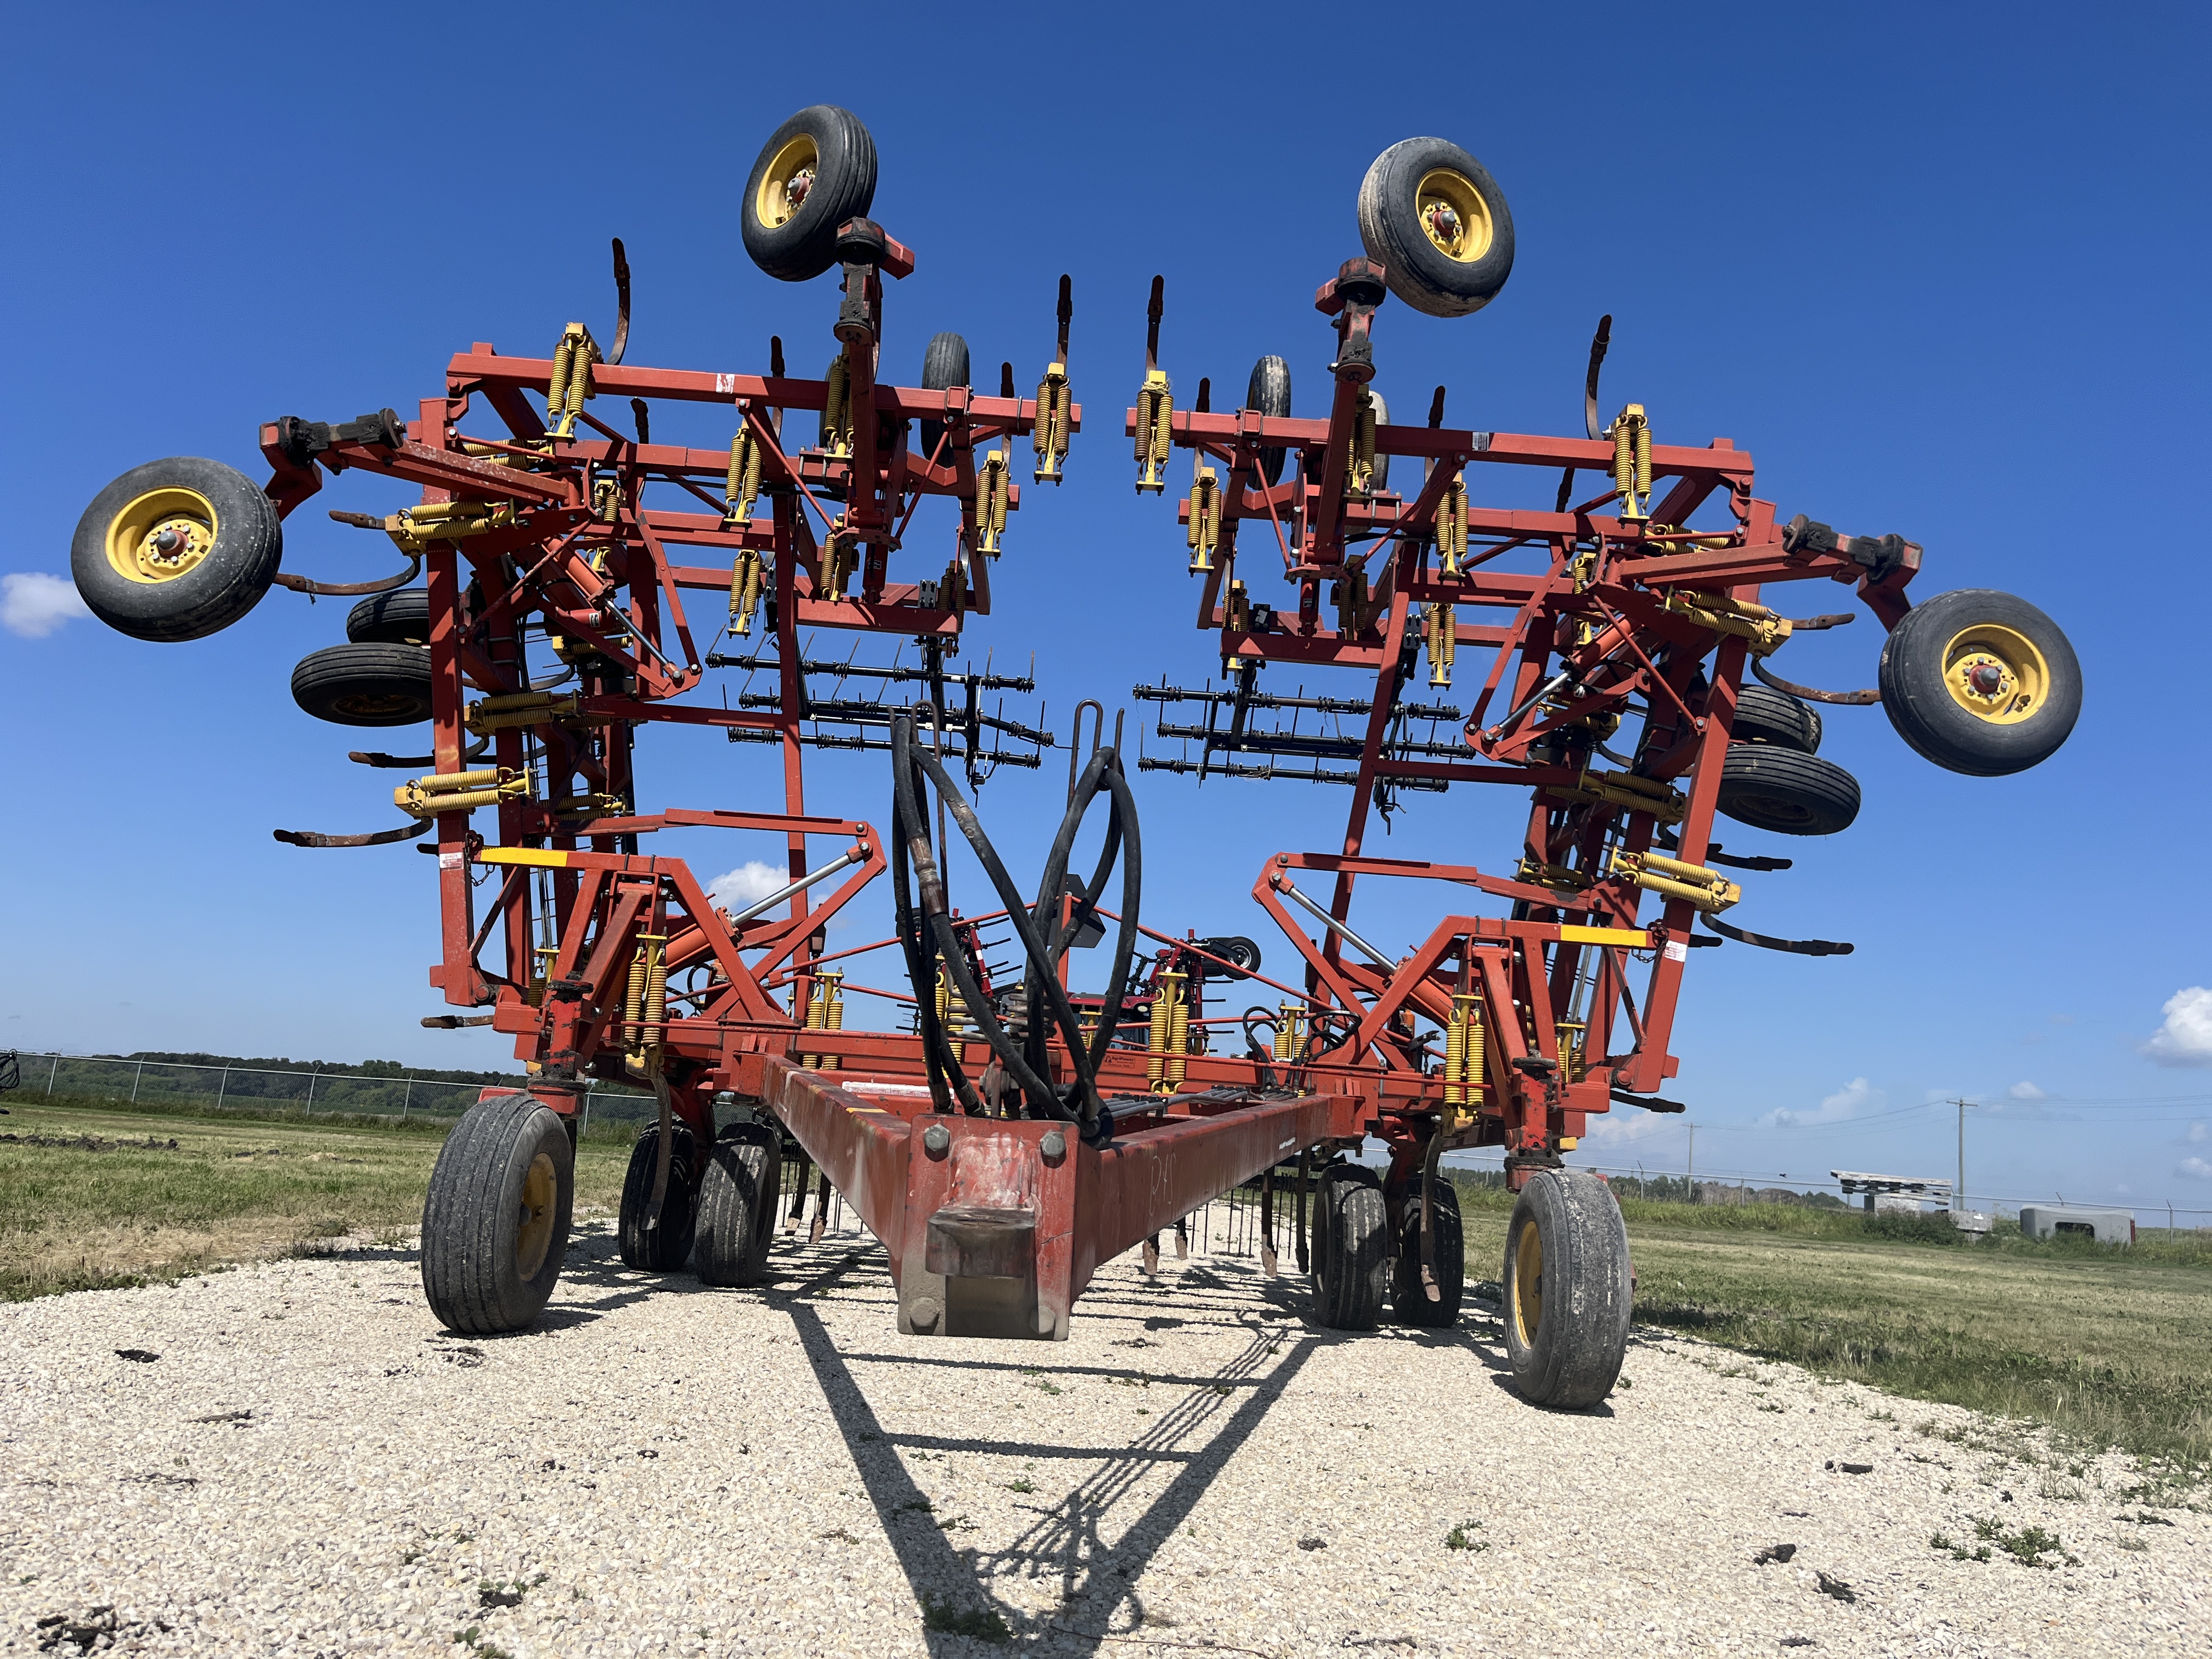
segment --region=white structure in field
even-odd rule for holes
[[[2021,1212],[2021,1232],[2029,1237],[2075,1237],[2093,1238],[2100,1243],[2126,1245],[2134,1243],[2135,1227],[2132,1212],[2125,1209],[2052,1204],[2023,1206]]]

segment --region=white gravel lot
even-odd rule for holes
[[[2212,1652],[2207,1515],[2123,1499],[2131,1472],[2112,1458],[2074,1477],[2023,1462],[2019,1437],[1982,1419],[1640,1332],[1610,1407],[1577,1416],[1533,1410],[1504,1386],[1496,1322],[1479,1311],[1455,1332],[1342,1335],[1309,1326],[1303,1290],[1231,1257],[1170,1262],[1149,1285],[1129,1258],[1104,1272],[1060,1346],[900,1338],[881,1254],[857,1236],[779,1247],[770,1289],[720,1291],[623,1270],[604,1224],[580,1237],[553,1309],[534,1333],[465,1342],[441,1333],[422,1307],[411,1252],[378,1249],[216,1273],[168,1287],[57,1297],[0,1309],[0,1649],[288,1656],[908,1655],[1255,1653],[2192,1655]],[[2073,1563],[1960,1560],[1929,1546],[1937,1531],[1973,1547],[1977,1517],[2055,1532]],[[1794,1544],[1788,1562],[1755,1565],[1756,1551]]]

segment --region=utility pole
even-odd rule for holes
[[[1965,1195],[1964,1167],[1964,1112],[1969,1103],[1962,1098],[1956,1098],[1952,1102],[1957,1109],[1958,1133],[1957,1178],[1954,1188],[1954,1211],[1962,1212],[1966,1209]]]
[[[1697,1201],[1694,1177],[1694,1126],[1686,1124],[1689,1137],[1686,1173],[1686,1202],[1693,1204]]]

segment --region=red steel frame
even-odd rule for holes
[[[908,1033],[808,1029],[802,1018],[817,986],[820,928],[885,866],[881,840],[868,823],[808,814],[801,752],[800,633],[815,628],[957,641],[966,613],[989,611],[988,560],[978,533],[976,483],[981,451],[1035,432],[1036,400],[891,386],[874,379],[883,294],[878,269],[848,265],[839,335],[855,410],[849,453],[781,441],[786,412],[823,410],[827,380],[595,365],[592,394],[725,406],[761,447],[764,515],[743,521],[647,502],[674,486],[716,507],[702,481],[726,479],[729,454],[632,437],[582,413],[592,435],[552,436],[526,394],[546,395],[556,364],[476,345],[448,362],[446,389],[401,430],[357,422],[303,456],[286,421],[262,428],[272,499],[287,514],[343,470],[372,471],[422,486],[424,505],[460,501],[509,508],[505,523],[428,544],[434,778],[491,766],[543,785],[543,796],[501,799],[489,838],[459,810],[434,817],[443,948],[429,979],[453,1007],[486,1008],[532,1072],[532,1092],[573,1123],[591,1078],[657,1082],[670,1115],[712,1140],[715,1096],[731,1094],[772,1111],[888,1249],[906,1330],[1066,1337],[1069,1309],[1097,1265],[1223,1191],[1322,1141],[1358,1137],[1367,1117],[1364,1073],[1345,1070],[1303,1098],[1254,1104],[1249,1062],[1194,1060],[1191,1090],[1122,1117],[1111,1146],[1085,1146],[1050,1121],[941,1117],[931,1111],[918,1037]],[[633,727],[656,721],[775,731],[784,755],[782,811],[634,810]],[[777,711],[750,713],[685,700],[703,677],[684,593],[732,592],[732,565],[678,562],[680,554],[732,561],[750,550],[769,567],[782,697]],[[683,860],[637,852],[638,838],[678,826],[780,834],[794,883],[810,872],[810,836],[842,843],[846,868],[824,901],[792,892],[786,916],[737,921],[714,903]],[[1036,1217],[1018,1267],[981,1287],[931,1238],[930,1220],[949,1205],[1024,1210]],[[932,605],[921,583],[890,580],[890,561],[923,496],[960,502],[957,553]],[[704,973],[706,987],[641,1022],[627,983],[644,941],[656,941],[667,974]],[[580,679],[573,694],[532,694],[525,623],[559,636]],[[1102,1083],[1143,1092],[1146,1055],[1113,1056]],[[907,447],[902,429],[919,419],[945,423],[933,456]],[[854,550],[860,591],[842,596],[832,550]],[[479,398],[506,426],[497,438],[463,428]],[[881,270],[903,276],[913,257],[894,242]],[[964,1049],[978,1071],[989,1055],[979,1040]],[[558,941],[539,968],[540,929]]]
[[[1380,265],[1354,258],[1316,297],[1339,334],[1327,420],[1206,410],[1170,412],[1170,443],[1217,465],[1218,533],[1205,560],[1197,626],[1216,631],[1225,674],[1266,663],[1366,671],[1375,685],[1340,851],[1275,856],[1252,890],[1306,962],[1308,994],[1358,1022],[1324,1057],[1342,1068],[1378,1066],[1368,1132],[1389,1144],[1394,1218],[1411,1174],[1431,1150],[1500,1146],[1512,1187],[1577,1145],[1589,1115],[1654,1091],[1678,1069],[1668,1046],[1698,906],[1671,896],[1646,920],[1644,888],[1612,872],[1611,853],[1648,854],[1664,819],[1678,824],[1673,859],[1698,866],[1707,858],[1724,757],[1764,584],[1816,579],[1850,583],[1885,627],[1902,618],[1922,550],[1909,543],[1790,534],[1753,491],[1753,459],[1723,437],[1700,447],[1652,445],[1647,507],[1623,513],[1617,487],[1565,511],[1574,473],[1613,474],[1614,442],[1443,428],[1440,386],[1427,427],[1376,426],[1372,452],[1425,466],[1412,497],[1358,487],[1352,471],[1363,390],[1375,375],[1371,325],[1385,290]],[[1401,780],[1528,787],[1528,859],[1506,877],[1471,866],[1366,857],[1362,853],[1376,787]],[[1361,875],[1454,881],[1510,908],[1512,919],[1444,916],[1413,954],[1388,966],[1347,959],[1338,930],[1316,944],[1281,897],[1298,869],[1331,876],[1328,915],[1344,923]],[[1493,650],[1465,730],[1465,759],[1393,758],[1387,733],[1413,658],[1414,605],[1505,615],[1455,629],[1457,642]],[[1672,789],[1663,815],[1620,799],[1620,784],[1590,771],[1588,741],[1560,756],[1559,738],[1631,709],[1640,698],[1671,731],[1648,744],[1638,776]],[[1479,1103],[1449,1104],[1413,1022],[1443,1025],[1460,992],[1503,1016],[1484,1019]],[[1485,507],[1474,483],[1503,465],[1560,477],[1561,511]],[[1241,550],[1249,575],[1276,571],[1297,592],[1295,611],[1259,613],[1238,573]],[[1438,509],[1464,478],[1466,558],[1447,562],[1437,554]],[[1297,465],[1271,485],[1262,465],[1267,450],[1288,450]],[[1717,498],[1728,521],[1713,530],[1687,530],[1692,516]],[[1125,416],[1142,460],[1153,406]],[[1562,1054],[1561,1025],[1579,1015],[1580,1054]],[[1791,627],[1764,612],[1765,647]],[[1640,998],[1631,985],[1632,959],[1650,965]],[[1491,562],[1517,551],[1533,569],[1499,569]],[[1323,588],[1335,590],[1338,627],[1323,619]],[[1554,696],[1540,695],[1564,668],[1575,678]],[[1249,522],[1259,550],[1239,547]]]
[[[653,1083],[668,1113],[712,1139],[717,1094],[762,1103],[887,1247],[906,1331],[1065,1337],[1070,1308],[1099,1264],[1261,1171],[1379,1133],[1395,1150],[1394,1195],[1413,1159],[1437,1146],[1504,1145],[1518,1176],[1572,1141],[1616,1089],[1648,1092],[1674,1069],[1666,1049],[1692,908],[1676,902],[1644,924],[1636,889],[1601,878],[1573,895],[1476,870],[1363,857],[1366,810],[1376,781],[1400,777],[1533,785],[1532,837],[1550,862],[1589,864],[1608,841],[1639,852],[1651,842],[1650,813],[1564,808],[1547,793],[1584,786],[1575,769],[1531,763],[1531,744],[1591,709],[1577,703],[1503,733],[1481,727],[1487,708],[1527,701],[1572,619],[1595,626],[1578,659],[1616,664],[1608,707],[1639,694],[1678,703],[1715,635],[1662,608],[1673,591],[1752,599],[1765,580],[1854,575],[1848,550],[1794,555],[1751,490],[1751,459],[1726,443],[1654,451],[1654,471],[1674,483],[1649,524],[1598,514],[1471,510],[1473,534],[1549,550],[1548,570],[1441,575],[1426,551],[1438,501],[1461,471],[1494,465],[1605,470],[1611,447],[1578,440],[1386,426],[1375,447],[1430,464],[1414,499],[1348,489],[1345,469],[1373,307],[1322,290],[1344,339],[1328,421],[1179,412],[1172,437],[1229,467],[1220,557],[1200,608],[1229,659],[1366,668],[1378,687],[1342,851],[1273,859],[1253,890],[1306,958],[1308,998],[1358,1024],[1299,1051],[1291,1093],[1255,1058],[1190,1054],[1173,1087],[1149,1085],[1143,1048],[1114,1049],[1099,1085],[1119,1100],[1113,1141],[1094,1147],[1054,1121],[934,1114],[915,1035],[809,1028],[802,1018],[820,981],[819,928],[885,866],[881,840],[868,823],[808,814],[801,754],[800,630],[825,628],[951,641],[991,597],[975,500],[980,453],[1035,432],[1036,401],[878,383],[884,273],[906,275],[913,255],[890,240],[879,264],[846,265],[839,337],[855,410],[849,446],[784,445],[784,414],[825,408],[827,379],[597,365],[591,390],[637,400],[639,436],[580,415],[591,435],[551,436],[526,394],[546,394],[556,364],[476,345],[448,362],[446,388],[399,431],[357,422],[304,456],[283,422],[263,428],[271,496],[286,514],[349,467],[421,485],[425,503],[484,503],[477,529],[428,544],[435,776],[485,765],[543,784],[543,796],[501,799],[489,838],[459,810],[434,818],[443,947],[429,979],[453,1007],[485,1008],[532,1070],[532,1092],[572,1122],[592,1077]],[[1497,647],[1462,762],[1394,762],[1382,741],[1414,601],[1507,610],[1510,622],[1461,635]],[[1362,874],[1440,878],[1517,908],[1516,920],[1448,915],[1410,958],[1386,968],[1346,959],[1334,933],[1315,945],[1283,903],[1297,870],[1329,874],[1340,921]],[[783,750],[781,811],[636,809],[632,730],[655,720],[775,732]],[[681,826],[781,835],[794,883],[810,872],[810,836],[842,846],[841,880],[821,902],[792,891],[786,916],[732,920],[679,860],[638,853],[638,838]],[[770,574],[782,706],[755,714],[684,699],[703,678],[684,593],[732,592],[732,562],[752,552]],[[1723,636],[1707,704],[1685,719],[1661,775],[1686,781],[1679,856],[1704,855],[1744,647]],[[730,456],[644,437],[653,401],[722,406],[761,449],[765,515],[735,521],[701,483],[724,479]],[[1450,1106],[1415,1033],[1470,990],[1522,1018],[1486,1022],[1480,1109]],[[1226,605],[1241,522],[1265,519],[1301,599],[1295,624],[1258,629]],[[916,506],[930,495],[960,502],[957,550],[934,595],[890,575]],[[1586,951],[1599,953],[1583,1070],[1563,1068],[1559,1034]],[[541,626],[579,677],[573,695],[533,694],[525,623]],[[1321,586],[1372,568],[1375,599],[1340,633],[1320,621]],[[705,977],[651,1019],[629,983],[653,946],[668,974]],[[1734,511],[1726,545],[1682,548],[1662,537],[1717,492]],[[1628,1052],[1609,1052],[1632,953],[1655,959]],[[1027,1218],[1005,1249],[940,1224],[961,1206]],[[1886,620],[1903,613],[1905,570],[1860,590]],[[1258,457],[1277,445],[1301,457],[1295,478],[1268,487]],[[908,422],[943,422],[936,454],[908,447]],[[462,429],[478,398],[505,424],[500,438]],[[979,1039],[963,1048],[972,1072],[990,1058]],[[672,510],[672,489],[710,510]],[[1054,1080],[1073,1075],[1055,1037]]]

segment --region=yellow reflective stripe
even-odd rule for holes
[[[1650,948],[1650,942],[1648,932],[1643,929],[1628,929],[1563,925],[1559,929],[1559,936],[1562,942],[1607,945],[1624,945],[1637,948]]]
[[[477,853],[476,861],[485,864],[520,866],[533,867],[568,868],[570,854],[565,851],[518,848],[487,848]]]

